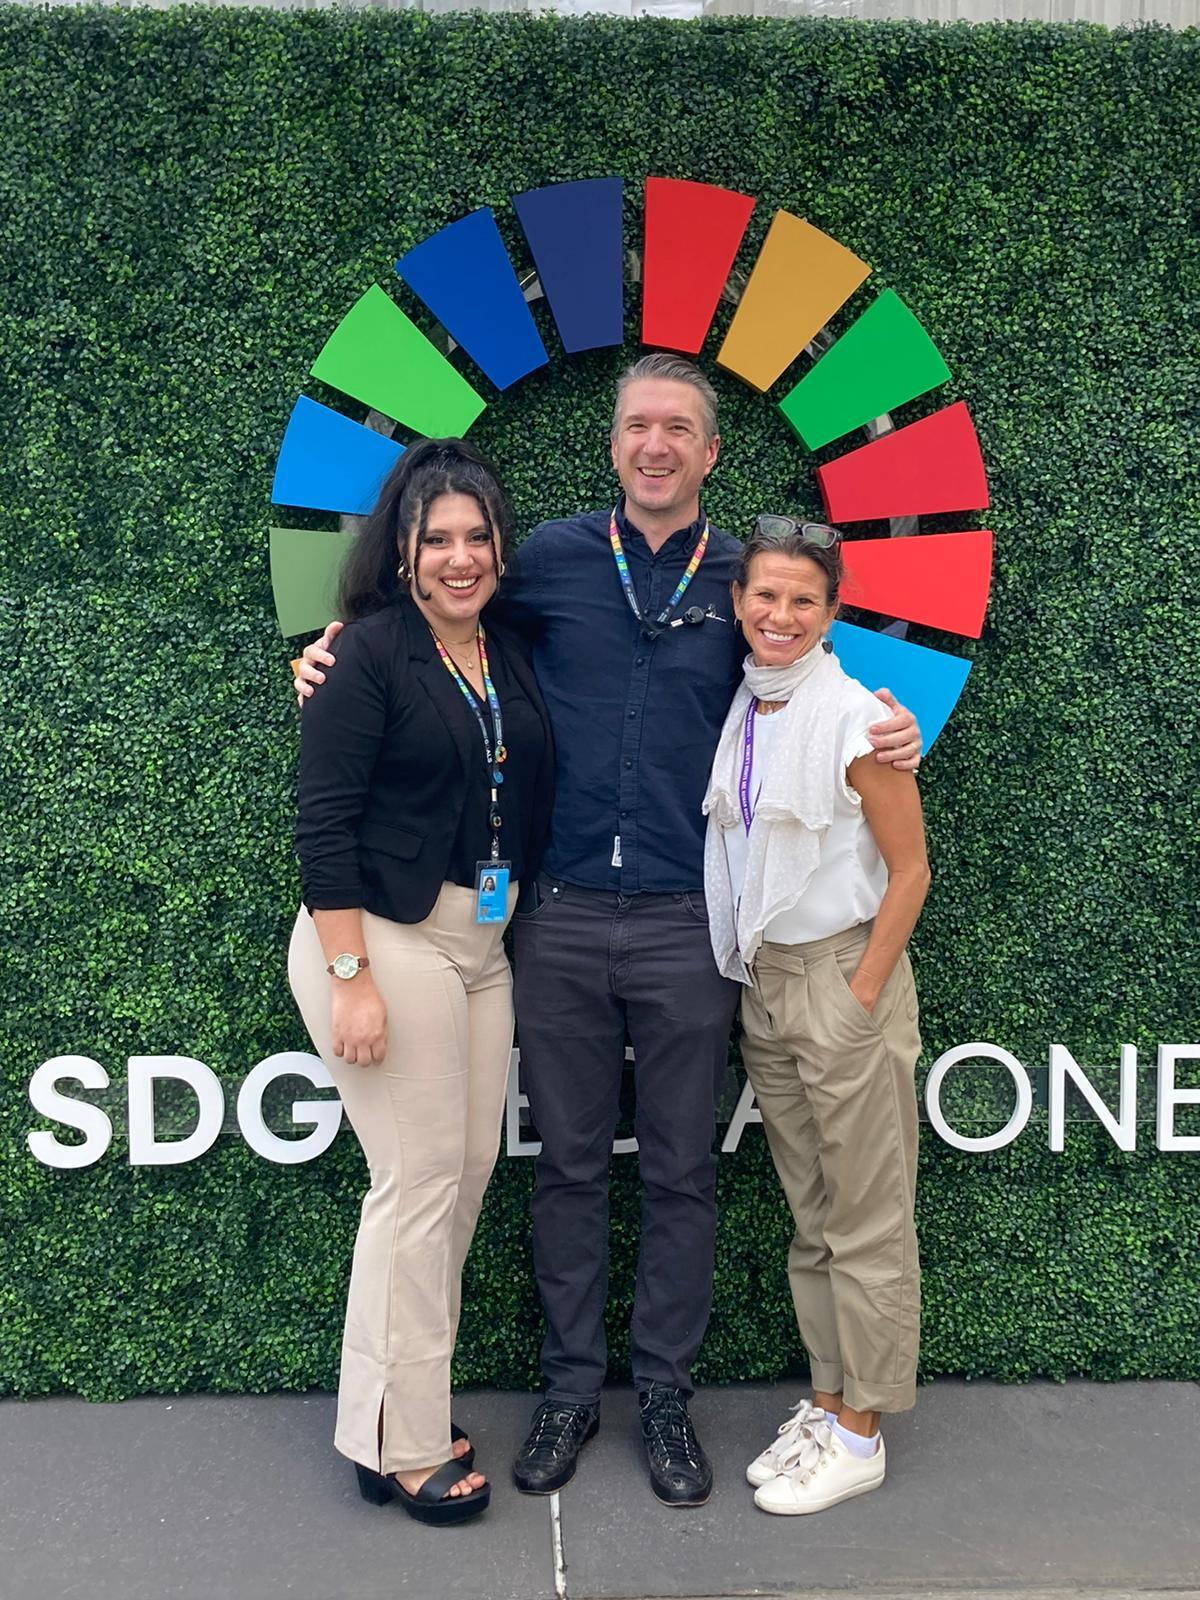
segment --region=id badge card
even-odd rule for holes
[[[507,905],[511,863],[503,860],[489,860],[477,863],[476,872],[476,904],[475,921],[482,924],[503,922],[507,919],[508,911]]]

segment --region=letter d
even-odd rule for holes
[[[224,1096],[218,1078],[206,1065],[195,1059],[181,1056],[137,1056],[128,1059],[128,1077],[129,1161],[131,1165],[162,1165],[187,1163],[204,1154],[216,1141],[224,1120]],[[155,1136],[155,1081],[164,1078],[173,1078],[189,1084],[198,1099],[198,1118],[194,1130],[183,1139],[160,1141]]]

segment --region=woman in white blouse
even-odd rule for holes
[[[813,1388],[746,1472],[762,1510],[788,1515],[818,1511],[879,1486],[886,1470],[879,1415],[913,1406],[919,1333],[919,1266],[913,1217],[917,1155],[915,1068],[920,1048],[913,977],[905,948],[926,896],[929,878],[919,794],[913,776],[875,759],[866,731],[887,709],[843,670],[824,639],[838,608],[841,567],[837,530],[763,515],[746,545],[732,604],[751,651],[719,744],[707,797],[706,889],[715,960],[723,973],[742,982],[743,1057],[795,1225],[788,1272],[800,1333],[809,1354]]]

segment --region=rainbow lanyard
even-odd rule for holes
[[[609,538],[625,598],[635,618],[650,637],[654,637],[658,628],[664,625],[688,588],[704,556],[709,537],[709,525],[707,521],[686,569],[670,600],[655,620],[653,628],[647,628],[641,608],[636,596],[617,526],[617,515],[615,507],[610,517]]]
[[[499,860],[499,837],[502,821],[498,805],[498,787],[504,781],[500,766],[507,760],[507,752],[503,742],[502,714],[498,697],[491,678],[483,628],[479,624],[476,634],[487,701],[491,716],[492,732],[490,737],[477,697],[459,671],[440,639],[434,634],[434,641],[441,660],[453,677],[474,715],[481,733],[491,785],[490,798],[491,806],[489,819],[492,831],[491,859]]]

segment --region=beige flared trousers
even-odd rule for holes
[[[476,923],[474,890],[445,883],[431,915],[419,924],[401,924],[363,913],[366,953],[387,1011],[388,1051],[381,1064],[349,1067],[331,1052],[331,977],[311,917],[301,908],[288,952],[290,985],[315,1049],[329,1069],[368,1163],[370,1178],[354,1248],[342,1350],[334,1447],[352,1460],[390,1474],[450,1460],[450,1367],[460,1311],[461,1273],[498,1151],[513,1031],[510,970],[502,945],[503,925]]]
[[[764,943],[754,961],[753,984],[742,997],[743,1058],[796,1229],[789,1253],[789,1279],[799,1330],[810,1357],[812,1381],[818,1391],[842,1396],[856,1410],[894,1412],[914,1405],[920,1317],[920,1277],[914,1213],[918,1128],[914,1075],[920,1047],[916,993],[907,954],[901,958],[872,1013],[867,1013],[847,986],[869,937],[868,923],[820,941],[793,945]]]

